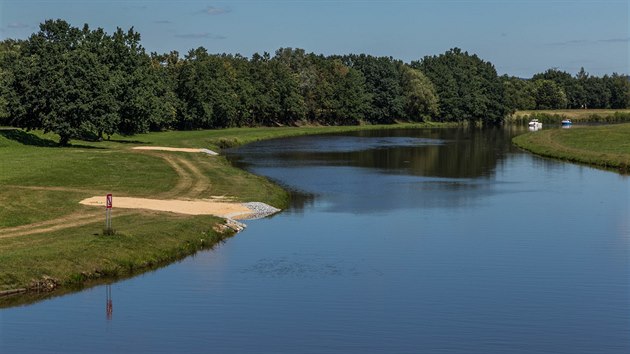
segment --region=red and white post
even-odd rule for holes
[[[111,212],[113,201],[113,199],[112,194],[107,194],[106,199],[106,212],[105,229],[105,233],[107,234],[111,234],[112,230]]]

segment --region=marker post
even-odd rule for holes
[[[109,235],[113,234],[111,216],[111,212],[113,199],[112,194],[107,194],[106,199],[106,213],[105,226],[105,230],[104,235]]]

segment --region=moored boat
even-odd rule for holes
[[[529,128],[533,130],[537,130],[541,128],[542,128],[542,123],[537,119],[532,119],[528,124]]]

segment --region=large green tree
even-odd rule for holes
[[[551,80],[539,79],[534,82],[534,95],[536,102],[536,108],[544,110],[549,109],[563,109],[567,107],[568,100],[562,86]]]
[[[30,129],[40,128],[47,132],[54,132],[60,135],[60,144],[67,144],[71,138],[80,137],[84,138],[109,136],[116,132],[129,134],[148,130],[151,124],[164,120],[168,111],[163,98],[167,90],[158,86],[161,82],[148,56],[140,45],[140,35],[131,29],[125,33],[119,28],[112,37],[100,29],[92,30],[86,25],[79,29],[62,20],[48,20],[40,25],[40,30],[23,43],[20,62],[13,66],[13,77],[12,88],[19,102],[11,113],[13,125]]]
[[[67,144],[71,137],[79,137],[93,120],[102,113],[100,109],[103,103],[99,98],[102,79],[107,77],[106,70],[99,65],[95,55],[85,48],[85,32],[78,29],[61,20],[49,20],[40,25],[40,31],[31,36],[25,44],[21,64],[15,68],[15,79],[14,86],[21,101],[22,110],[15,112],[12,124],[29,129],[41,128],[46,132],[56,132],[60,137],[60,144]]]
[[[126,31],[118,27],[110,39],[108,51],[109,55],[107,62],[111,69],[112,75],[115,79],[117,88],[119,106],[117,130],[121,133],[128,134],[148,131],[152,126],[157,127],[163,126],[174,120],[174,109],[169,105],[173,103],[168,98],[168,86],[160,75],[159,70],[152,65],[151,59],[140,43],[141,35],[132,28]]]
[[[220,128],[238,125],[238,113],[243,111],[237,90],[238,76],[228,57],[208,54],[206,48],[201,47],[189,51],[182,66],[176,91],[183,104],[178,119],[180,128],[184,129],[201,128]]]
[[[346,65],[340,57],[332,56],[327,57],[306,52],[302,49],[282,48],[276,52],[274,60],[288,68],[297,82],[299,91],[301,95],[306,118],[310,121],[325,124],[356,124],[364,119],[368,111],[371,96],[367,91],[365,77],[360,71]]]
[[[457,47],[437,56],[426,56],[420,61],[411,62],[413,67],[421,70],[434,84],[440,100],[440,119],[446,121],[468,121],[475,122],[480,121],[486,124],[501,124],[509,109],[504,103],[504,92],[503,83],[492,64],[482,60],[478,57],[462,51]]]
[[[179,72],[183,63],[177,51],[172,51],[165,54],[151,53],[151,66],[152,76],[156,81],[156,93],[160,100],[160,106],[156,113],[158,118],[151,121],[149,129],[154,130],[171,129],[176,127],[178,111],[181,109],[182,103],[175,92],[179,77]]]
[[[402,62],[389,57],[376,57],[364,54],[358,55],[352,54],[342,57],[344,64],[361,72],[365,78],[366,91],[371,97],[370,104],[366,113],[366,119],[373,123],[391,123],[398,119],[406,117],[406,99],[401,81],[401,74]]]
[[[419,70],[410,67],[406,65],[402,67],[402,85],[405,96],[405,111],[409,120],[416,121],[423,121],[430,120],[438,115],[439,110],[438,97],[434,87],[430,80]]]
[[[16,112],[20,111],[22,107],[14,89],[15,77],[14,73],[17,65],[21,63],[21,51],[22,41],[10,40],[0,41],[0,125],[7,125],[11,124],[11,116]]]
[[[504,83],[504,89],[505,103],[511,112],[518,110],[532,110],[536,108],[536,101],[534,95],[534,86],[530,80],[523,79],[516,77],[509,77],[505,74],[502,78]]]
[[[281,125],[292,124],[304,118],[305,114],[304,100],[300,90],[298,75],[292,71],[290,66],[287,62],[276,57],[271,58],[268,52],[262,55],[254,54],[250,63],[250,75],[253,91],[251,109],[255,125]]]
[[[607,88],[610,93],[610,108],[617,109],[624,109],[630,107],[630,82],[626,76],[620,75],[614,72],[612,76],[605,76],[605,81]]]
[[[543,73],[535,74],[532,79],[533,81],[544,80],[552,81],[562,89],[566,97],[566,107],[562,108],[581,108],[585,102],[585,94],[584,88],[577,79],[571,76],[573,75],[555,68],[553,69],[549,69]],[[582,72],[585,72],[582,67]]]
[[[371,96],[367,91],[365,78],[361,72],[355,69],[344,65],[340,59],[327,59],[327,65],[328,79],[332,84],[331,97],[333,114],[330,115],[330,124],[347,125],[356,124],[363,120],[369,108],[369,104],[371,100]]]

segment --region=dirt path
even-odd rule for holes
[[[177,158],[173,156],[169,156],[165,154],[150,154],[161,158],[178,174],[178,180],[174,188],[168,191],[158,194],[162,197],[168,198],[169,197],[174,197],[183,194],[190,189],[193,185],[193,176],[184,169],[181,165],[181,158]]]
[[[170,190],[156,195],[165,199],[179,197],[190,198],[201,197],[210,192],[211,184],[209,179],[189,160],[183,157],[170,154],[142,150],[137,152],[160,158],[166,162],[178,175],[178,180],[176,185]]]
[[[98,211],[84,212],[77,212],[58,218],[36,223],[18,226],[16,227],[0,229],[0,239],[14,237],[37,234],[56,231],[76,227],[82,226],[103,221],[104,215],[103,211]],[[114,217],[131,214],[131,212],[126,212],[116,213]]]
[[[78,188],[62,187],[38,186],[34,186],[12,185],[3,185],[3,188],[18,189],[34,190],[49,191],[72,192],[95,194],[100,192],[102,192],[98,190]]]
[[[209,197],[212,185],[210,181],[194,163],[186,158],[175,154],[170,154],[154,150],[202,152],[209,154],[205,149],[180,149],[153,147],[151,148],[137,149],[135,153],[142,153],[160,158],[178,174],[178,179],[174,187],[167,191],[157,194],[160,200],[153,200],[138,198],[130,198],[125,202],[124,197],[114,198],[118,202],[120,207],[178,212],[192,208],[195,212],[183,212],[190,214],[208,214],[226,217],[237,215],[247,215],[255,212],[240,203],[231,203],[225,200],[221,201],[216,198],[212,200],[181,200],[173,201],[167,199],[180,198],[193,199]],[[103,210],[86,212],[77,212],[54,219],[15,227],[0,229],[0,239],[50,232],[102,222]],[[12,186],[12,188],[21,188],[25,189],[82,192],[87,192],[93,195],[99,192],[78,188],[35,186]],[[99,205],[103,203],[105,196],[92,198],[91,205]],[[119,216],[133,214],[133,211],[116,212],[114,216]],[[130,199],[140,199],[135,201]]]
[[[210,192],[211,185],[210,181],[193,163],[189,161],[184,159],[180,159],[179,162],[187,168],[193,175],[188,175],[193,179],[193,184],[189,191],[188,190],[187,196],[192,197],[198,197],[202,196],[206,193]]]

